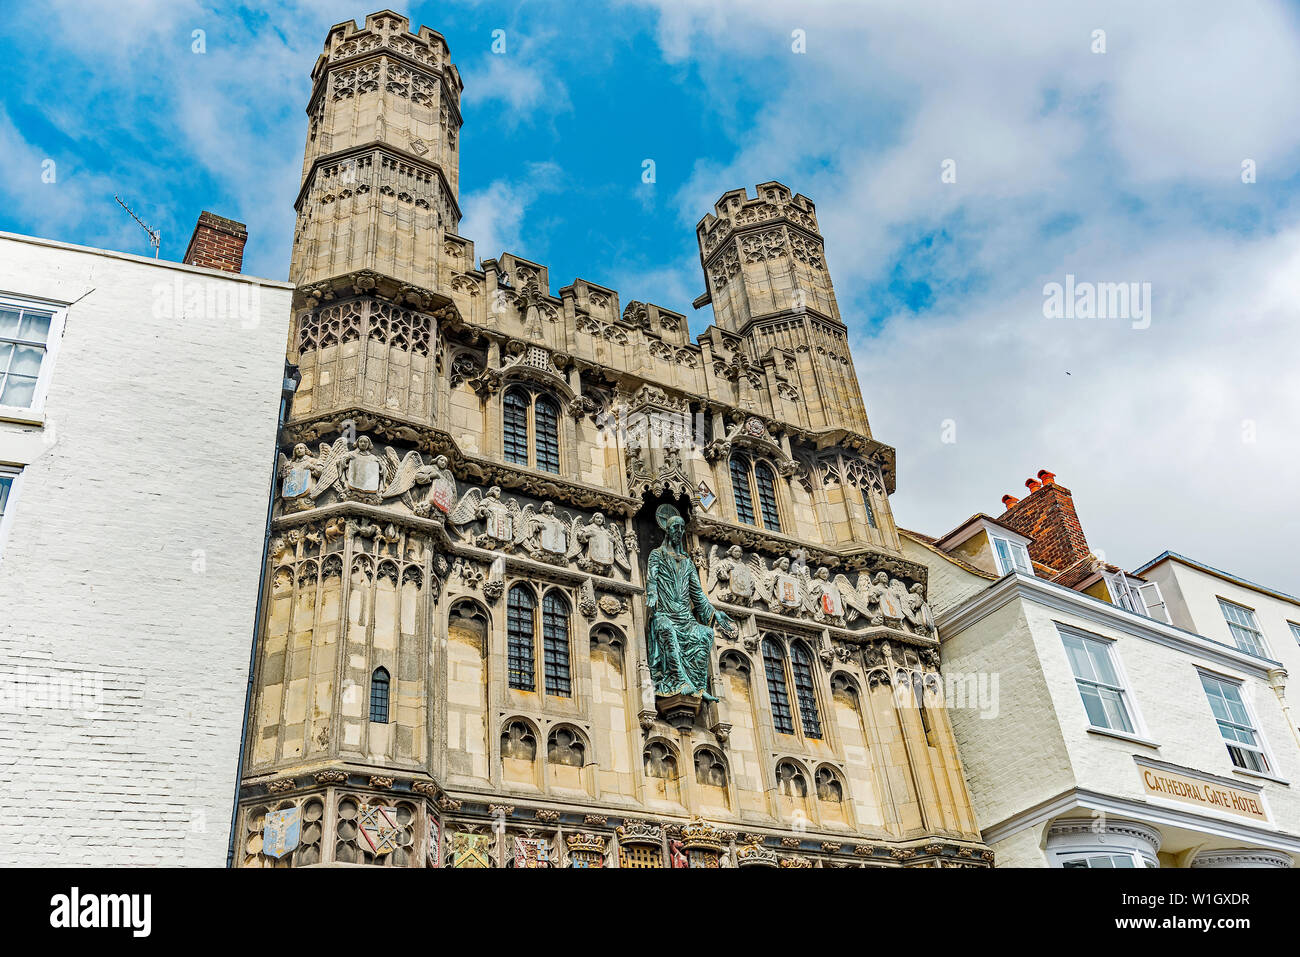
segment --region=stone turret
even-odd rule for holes
[[[731,362],[788,384],[789,408],[773,402],[772,414],[814,431],[840,427],[869,438],[870,434],[860,388],[849,352],[846,327],[840,317],[812,201],[776,181],[759,185],[752,199],[743,189],[726,192],[695,228],[708,291],[694,302],[697,308],[711,302],[720,334],[716,339],[720,348],[732,353]]]
[[[368,16],[361,30],[351,20],[332,27],[313,70],[308,133],[301,188],[295,204],[298,217],[289,279],[301,286],[365,268],[426,289],[435,287],[444,234],[454,234],[461,217],[457,199],[461,80],[442,35],[426,27],[410,34],[408,19],[388,10]]]

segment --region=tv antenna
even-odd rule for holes
[[[159,258],[160,244],[160,231],[149,227],[116,193],[114,197],[118,203],[137,223],[148,234],[151,245],[154,251],[155,259]]]

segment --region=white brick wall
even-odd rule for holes
[[[225,863],[291,295],[288,285],[0,233],[0,294],[72,302],[54,360],[42,424],[16,423],[0,409],[0,463],[25,465],[20,492],[10,504],[8,537],[0,558],[0,696],[0,788],[0,864],[175,864],[221,866]],[[86,710],[43,701],[14,702],[15,674],[28,693],[57,681],[84,681],[99,705]]]

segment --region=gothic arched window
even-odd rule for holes
[[[569,623],[569,604],[562,594],[553,590],[544,595],[542,610],[542,625],[544,682],[546,694],[566,697],[571,695]]]
[[[508,682],[510,687],[527,691],[535,691],[534,670],[535,597],[527,586],[515,585],[510,589],[507,607],[507,656]]]
[[[865,483],[861,488],[863,505],[864,505],[867,522],[870,528],[874,529],[878,528],[877,522],[873,507],[870,498],[870,489]]]
[[[838,775],[828,766],[823,766],[817,769],[815,781],[817,797],[821,801],[829,803],[842,803],[844,789]]]
[[[540,470],[558,474],[560,470],[560,404],[548,394],[517,385],[507,390],[503,399],[503,455],[506,462],[534,467]]]
[[[802,771],[792,761],[781,761],[777,767],[778,791],[785,796],[796,798],[807,798],[808,790],[807,781]]]
[[[381,667],[373,671],[370,692],[370,721],[376,723],[389,723],[389,700],[390,678],[389,673],[385,668]]]
[[[747,524],[757,525],[773,531],[781,531],[780,517],[777,499],[775,473],[770,464],[761,460],[753,464],[747,456],[737,454],[731,457],[729,466],[738,520]],[[758,504],[757,514],[754,507],[756,499]]]
[[[755,525],[755,517],[749,479],[749,461],[741,456],[733,456],[730,461],[730,468],[732,484],[738,519],[747,524]]]
[[[803,642],[795,641],[791,646],[791,668],[804,734],[807,738],[821,739],[822,731],[813,678],[812,658]]]
[[[576,732],[570,728],[560,727],[551,732],[548,741],[548,763],[553,764],[580,768],[585,765],[585,745]]]
[[[769,530],[780,531],[781,527],[778,513],[775,486],[775,476],[771,467],[768,463],[760,461],[755,465],[754,474],[763,526]]]
[[[535,402],[534,415],[536,430],[536,467],[541,470],[558,474],[560,469],[559,422],[559,408],[557,403],[548,396],[539,396]]]
[[[702,785],[725,788],[727,783],[727,774],[725,765],[720,755],[707,748],[700,748],[695,752],[696,780]]]
[[[504,456],[507,463],[527,465],[529,459],[528,444],[528,418],[529,400],[527,391],[519,388],[512,388],[506,392],[503,403],[503,424]]]
[[[784,650],[778,642],[770,638],[764,640],[762,646],[764,665],[774,726],[778,733],[791,734],[795,733],[785,672],[785,659]]]

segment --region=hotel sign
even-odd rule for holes
[[[1146,792],[1155,796],[1195,806],[1201,809],[1225,812],[1251,821],[1268,822],[1269,818],[1259,793],[1245,790],[1227,784],[1189,776],[1159,768],[1140,765],[1139,769]]]

